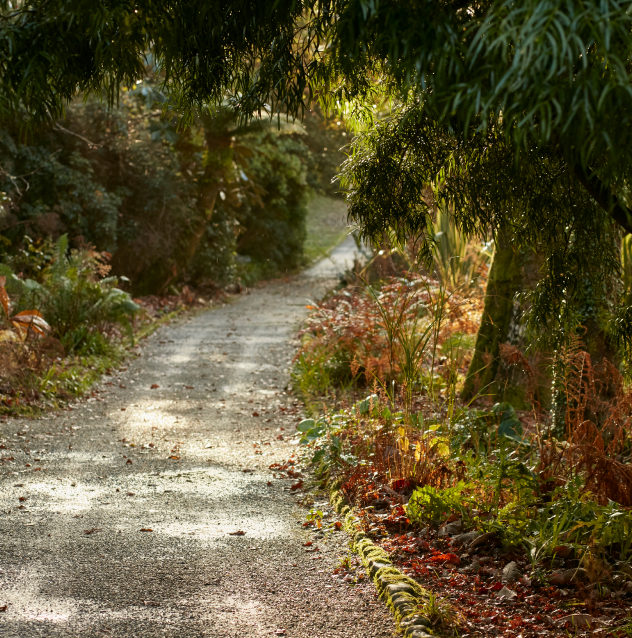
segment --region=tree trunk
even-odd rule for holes
[[[472,400],[476,395],[487,396],[496,401],[507,401],[518,409],[530,409],[534,403],[543,408],[550,408],[551,400],[550,375],[548,371],[549,357],[538,353],[525,354],[526,345],[522,317],[524,310],[515,299],[517,294],[534,286],[538,279],[541,263],[540,257],[532,251],[513,247],[504,235],[499,232],[485,295],[484,308],[474,351],[462,393],[463,400]]]
[[[521,270],[517,263],[517,254],[503,235],[499,234],[486,288],[483,312],[475,346],[475,350],[468,371],[462,394],[463,400],[470,400],[478,394],[486,395],[493,391],[493,387],[500,364],[500,345],[507,341],[514,309],[514,294],[522,288]]]
[[[541,257],[531,250],[516,248],[509,243],[506,237],[499,233],[486,289],[483,312],[474,351],[462,392],[462,399],[469,401],[478,395],[490,397],[493,401],[507,401],[517,409],[529,409],[535,407],[549,410],[559,399],[554,400],[552,384],[552,356],[547,353],[531,352],[526,356],[527,345],[522,318],[524,310],[515,300],[516,294],[533,288],[539,279],[542,262]],[[594,364],[599,364],[605,359],[616,366],[618,362],[616,349],[599,322],[595,313],[585,319],[585,334],[581,335],[586,351],[590,354]],[[584,304],[602,307],[606,302],[593,297],[589,294]]]

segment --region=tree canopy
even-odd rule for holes
[[[614,223],[626,233],[632,232],[627,193],[632,156],[632,94],[630,55],[632,48],[632,2],[620,0],[439,0],[230,0],[175,0],[163,3],[146,0],[60,0],[0,2],[0,115],[35,122],[60,117],[66,102],[78,94],[100,93],[115,102],[119,88],[142,78],[147,63],[158,69],[174,113],[228,102],[243,119],[264,111],[271,115],[298,116],[313,99],[371,122],[353,144],[353,154],[344,171],[349,190],[350,214],[373,239],[389,229],[423,236],[431,211],[424,189],[430,186],[451,202],[456,220],[466,232],[508,231],[515,240],[545,252],[544,279],[532,299],[541,320],[568,321],[587,281],[600,286],[618,274]],[[619,335],[632,335],[632,318],[624,302],[615,314]],[[392,106],[391,115],[380,119],[386,101]]]

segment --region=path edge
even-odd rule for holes
[[[398,628],[406,638],[425,638],[435,635],[431,628],[431,621],[420,611],[428,600],[429,592],[411,578],[393,566],[387,553],[371,541],[358,527],[359,519],[341,491],[339,481],[329,486],[329,500],[335,511],[345,519],[344,525],[346,530],[352,537],[352,550],[360,556],[368,575],[373,581],[380,597],[384,601],[394,617]]]

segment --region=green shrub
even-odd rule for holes
[[[109,269],[102,255],[92,250],[73,250],[68,253],[68,238],[65,234],[56,242],[54,260],[44,268],[39,281],[32,279],[21,280],[14,276],[8,282],[9,289],[17,293],[16,312],[29,307],[40,311],[52,328],[51,336],[59,340],[63,346],[65,353],[104,354],[108,348],[108,337],[115,329],[124,329],[132,336],[131,320],[139,308],[128,294],[117,287],[118,281],[117,277],[105,277],[101,276]]]
[[[307,179],[309,151],[294,128],[283,127],[279,130],[270,125],[248,134],[241,141],[254,151],[248,161],[247,173],[254,184],[253,191],[258,197],[250,197],[236,213],[241,229],[237,245],[238,254],[248,257],[262,269],[263,275],[294,270],[304,264],[303,247],[306,234],[307,204],[310,192]]]

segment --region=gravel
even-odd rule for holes
[[[297,399],[285,391],[293,349],[291,340],[310,300],[324,292],[334,271],[321,267],[307,276],[269,284],[226,304],[166,326],[143,343],[141,354],[124,369],[105,377],[93,396],[65,411],[35,420],[15,419],[0,422],[0,454],[7,460],[0,462],[0,607],[0,634],[5,638],[33,636],[233,637],[286,636],[290,638],[376,638],[394,635],[394,623],[369,581],[353,587],[331,573],[347,550],[349,538],[342,532],[319,538],[302,527],[306,510],[298,506],[288,480],[274,479],[267,466],[287,459],[297,450],[290,435],[302,415]],[[305,541],[314,540],[320,551],[306,552]]]

